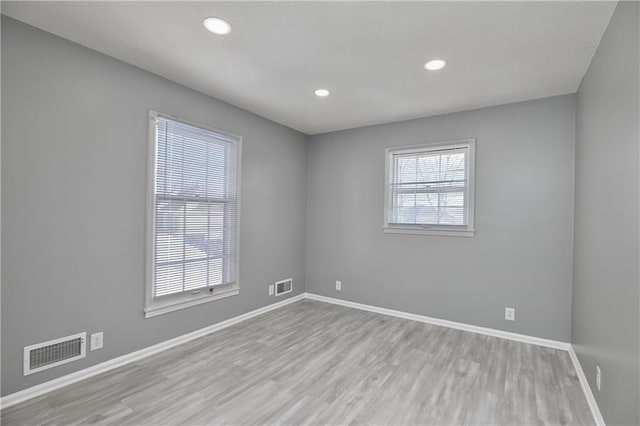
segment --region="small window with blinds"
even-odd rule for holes
[[[240,138],[218,131],[198,126],[167,116],[151,112],[151,146],[150,153],[152,161],[149,189],[150,221],[148,229],[150,239],[147,258],[149,264],[145,316],[149,317],[228,296],[238,294],[237,265],[238,170]]]
[[[475,139],[467,140],[428,144],[414,147],[390,148],[386,150],[385,232],[461,236],[474,236],[474,173]]]

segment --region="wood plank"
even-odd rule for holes
[[[504,424],[594,424],[576,373],[566,352],[382,315],[315,301],[303,300],[137,362],[69,386],[2,411],[2,425],[26,425],[111,424],[115,425],[202,424],[259,425],[264,424]]]

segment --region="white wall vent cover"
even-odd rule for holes
[[[285,280],[279,281],[275,283],[275,294],[276,296],[280,296],[280,295],[292,292],[292,278],[290,278]]]
[[[86,357],[86,332],[81,333],[37,344],[28,346],[24,348],[24,376],[28,375],[79,359]]]

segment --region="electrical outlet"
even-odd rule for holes
[[[103,332],[99,332],[97,333],[91,334],[90,350],[92,351],[97,350],[103,348]]]
[[[596,365],[596,386],[598,391],[600,391],[601,387],[601,371],[599,365]]]
[[[505,320],[511,321],[515,321],[515,308],[505,307]]]
[[[268,286],[268,294],[269,296],[273,296],[274,294],[274,286],[273,284]]]
[[[337,291],[341,291],[341,281],[336,281],[336,289]]]

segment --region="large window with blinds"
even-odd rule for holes
[[[385,221],[384,226],[385,232],[396,233],[410,233],[461,236],[474,236],[474,177],[475,139],[465,140],[427,144],[418,146],[386,149]]]
[[[241,141],[239,137],[152,112],[150,116],[150,152],[148,248],[148,264],[147,295],[145,315],[149,317],[228,296],[238,294],[237,269],[238,180],[239,150]]]

